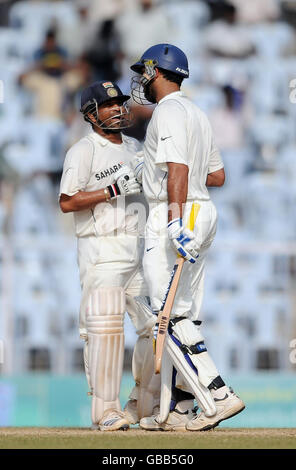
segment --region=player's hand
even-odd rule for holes
[[[136,179],[135,174],[133,170],[127,166],[124,165],[117,173],[116,178],[117,176],[116,183],[120,191],[120,195],[121,195],[128,196],[126,195],[136,194],[141,192],[141,186]]]
[[[131,164],[135,175],[135,177],[138,182],[138,183],[142,184],[142,174],[144,166],[144,158],[143,151],[138,151]]]
[[[134,171],[124,164],[117,173],[116,176],[116,182],[108,187],[110,193],[111,199],[113,199],[121,195],[126,196],[137,194],[141,192],[141,186],[138,182],[135,177]]]
[[[177,218],[168,223],[168,237],[171,241],[174,247],[178,254],[184,258],[194,264],[199,255],[195,241],[194,233],[188,229],[183,226],[181,218]]]

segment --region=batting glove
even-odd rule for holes
[[[188,229],[183,226],[181,218],[177,218],[170,221],[167,227],[168,229],[168,236],[178,254],[184,258],[194,264],[199,255],[198,253],[197,246],[195,240],[194,233]]]
[[[117,178],[115,183],[108,186],[107,188],[109,191],[112,200],[113,199],[121,195],[126,196],[137,194],[141,192],[141,186],[138,182],[135,177],[134,171],[126,165],[123,165],[117,173]]]

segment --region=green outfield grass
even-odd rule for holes
[[[131,429],[125,432],[107,432],[91,431],[85,428],[0,428],[0,449],[296,449],[296,428],[290,429],[285,428],[279,429],[271,428],[243,429],[223,428],[205,432],[149,432],[138,429]]]

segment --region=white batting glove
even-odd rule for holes
[[[135,177],[138,182],[138,183],[142,184],[142,174],[144,166],[144,158],[143,151],[138,151],[131,164],[134,171]]]
[[[188,229],[183,226],[181,218],[177,218],[169,222],[167,227],[168,229],[168,237],[171,241],[177,253],[190,262],[195,263],[199,255],[195,241],[194,233]]]
[[[117,178],[115,183],[108,186],[107,188],[109,191],[112,200],[113,199],[121,195],[126,196],[137,194],[141,192],[141,186],[138,182],[135,177],[134,171],[129,167],[127,165],[123,165],[117,173],[115,178]]]

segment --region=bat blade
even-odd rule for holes
[[[168,291],[163,309],[159,313],[158,319],[159,323],[158,333],[157,337],[155,353],[155,373],[159,375],[161,368],[161,364],[163,348],[171,312],[180,278],[182,270],[184,263],[184,258],[178,258],[173,269],[171,281],[168,288]]]

